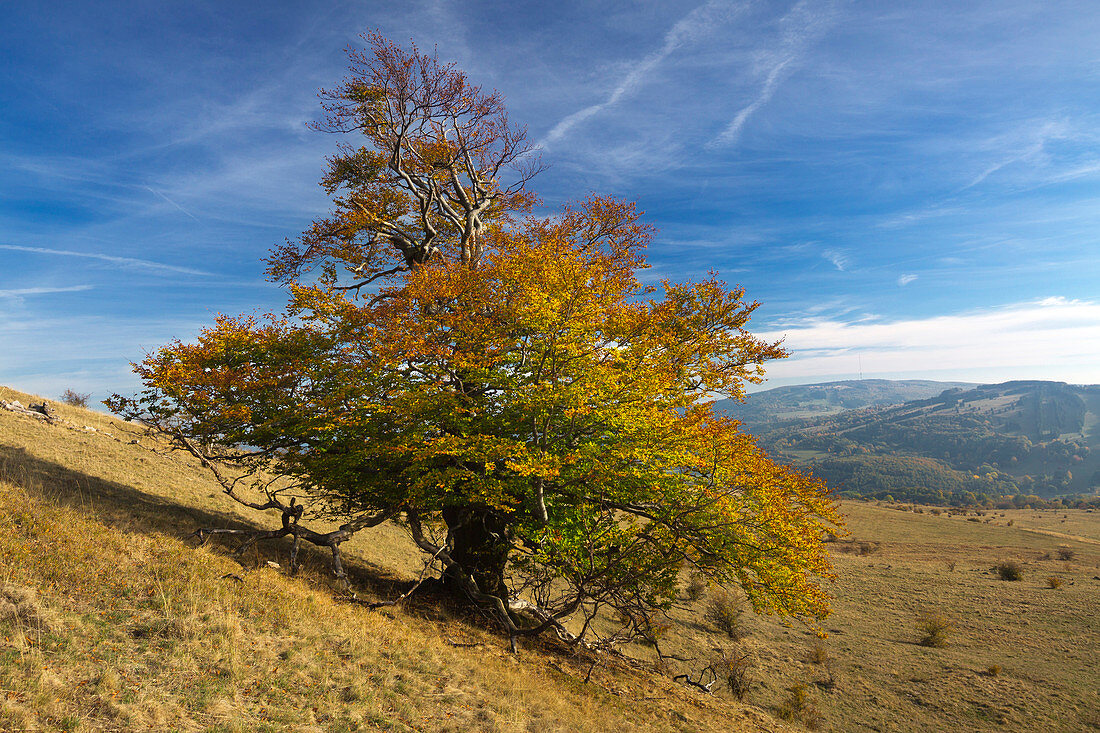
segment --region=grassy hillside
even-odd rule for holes
[[[0,661],[0,730],[350,731],[355,730],[483,731],[662,730],[674,731],[779,730],[784,727],[762,712],[719,697],[702,695],[647,670],[611,660],[600,661],[584,683],[593,659],[528,648],[515,658],[499,636],[431,606],[373,612],[337,600],[321,558],[309,558],[305,573],[292,580],[265,563],[280,560],[279,554],[249,556],[243,567],[217,548],[197,548],[180,538],[200,523],[222,526],[241,522],[198,468],[178,455],[166,455],[124,423],[87,411],[55,406],[72,427],[49,425],[0,410]],[[391,527],[354,549],[356,584],[380,594],[401,586],[405,576],[401,560],[382,570],[369,559],[396,559],[399,531]],[[0,389],[0,399],[27,401],[30,396]]]
[[[977,515],[863,502],[843,502],[853,536],[830,543],[836,570],[834,612],[824,623],[827,639],[799,626],[734,611],[736,642],[707,613],[713,606],[737,609],[739,601],[685,580],[684,598],[655,629],[664,660],[652,645],[632,644],[626,651],[662,671],[601,660],[585,683],[592,659],[529,646],[516,659],[498,635],[425,603],[376,613],[336,600],[324,558],[308,557],[305,574],[291,580],[264,562],[284,561],[285,547],[246,557],[243,567],[218,548],[197,549],[182,538],[196,525],[243,522],[196,466],[179,456],[162,455],[128,426],[103,415],[58,407],[74,427],[52,426],[0,411],[0,580],[0,730],[546,730],[778,730],[790,725],[837,731],[1083,731],[1100,729],[1100,512],[1008,510]],[[416,565],[400,559],[403,536],[390,526],[354,548],[356,585],[380,597],[401,588]],[[746,705],[726,694],[704,695],[671,680],[675,674],[694,674],[719,652],[752,652]],[[922,646],[917,622],[926,611],[951,623],[943,648]],[[1007,560],[1020,564],[1022,581],[1003,581],[994,567]],[[1,399],[28,398],[0,389]]]

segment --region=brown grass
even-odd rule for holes
[[[4,611],[0,622],[0,730],[128,731],[133,730],[345,731],[356,730],[491,731],[773,730],[779,727],[764,714],[715,697],[703,697],[643,668],[604,659],[583,683],[591,663],[583,656],[561,656],[530,646],[514,657],[501,637],[427,605],[375,612],[336,600],[325,565],[313,561],[298,578],[288,578],[262,561],[280,556],[247,557],[243,567],[216,548],[196,548],[180,539],[198,522],[241,522],[196,467],[177,457],[159,455],[133,428],[107,417],[60,406],[57,412],[97,431],[73,430],[0,413],[0,576]],[[359,556],[356,576],[376,589],[401,580],[401,566],[382,576]]]
[[[1100,670],[1094,664],[1100,650],[1100,512],[1005,510],[1000,525],[968,522],[957,513],[903,512],[866,502],[844,502],[851,533],[879,550],[859,557],[859,541],[829,543],[838,577],[825,586],[835,596],[834,613],[820,624],[827,635],[829,685],[818,681],[824,670],[806,657],[817,630],[747,613],[741,618],[753,631],[739,646],[755,654],[751,702],[776,713],[789,701],[790,687],[802,684],[832,731],[1085,731],[1100,718]],[[292,687],[286,699],[303,717],[286,724],[290,730],[340,730],[344,722],[313,722],[319,713],[384,716],[354,724],[369,729],[555,730],[698,730],[776,726],[764,714],[736,704],[728,690],[708,696],[667,683],[668,678],[597,664],[590,685],[582,684],[590,663],[528,649],[514,662],[500,638],[425,607],[372,615],[333,601],[324,558],[311,558],[303,578],[292,581],[261,565],[264,558],[286,562],[283,547],[246,558],[245,569],[213,550],[192,550],[180,544],[178,558],[198,558],[193,565],[177,564],[182,576],[196,575],[199,588],[219,588],[228,609],[259,580],[291,599],[305,593],[327,615],[318,631],[305,616],[258,636],[257,655],[276,672],[247,671],[249,684],[268,678]],[[111,594],[97,592],[87,599],[0,560],[0,581],[38,590],[38,606],[61,619],[71,654],[54,653],[47,668],[27,666],[21,688],[1,680],[0,706],[17,706],[41,729],[124,730],[102,710],[129,695],[178,711],[175,724],[147,722],[145,730],[278,730],[257,716],[254,693],[185,664],[186,656],[210,662],[217,648],[200,640],[227,633],[178,613],[166,619],[159,591],[140,607],[144,615],[117,638],[111,621],[91,622],[110,611]],[[193,463],[130,444],[135,429],[105,416],[55,405],[61,415],[102,432],[69,431],[0,412],[0,470],[11,468],[18,484],[47,488],[36,500],[55,514],[59,505],[93,516],[102,536],[174,537],[205,521],[247,522]],[[669,611],[670,626],[660,643],[668,676],[702,667],[730,640],[704,619],[709,595],[681,601]],[[384,527],[351,549],[359,582],[382,596],[419,568],[403,560],[406,539],[398,527]],[[1009,584],[986,570],[1000,557],[1028,563],[1060,544],[1075,552],[1073,562]],[[912,621],[922,608],[933,608],[955,621],[948,646],[937,650],[917,645]],[[145,569],[155,567],[173,609],[179,600],[165,574],[178,563],[139,555],[117,567],[143,575],[138,595],[157,582]],[[55,553],[50,541],[37,550],[79,564],[90,561],[110,581],[109,564],[130,554],[124,547],[100,557],[94,539],[79,544],[92,560]],[[252,635],[263,626],[264,608],[229,615],[225,622]],[[332,674],[343,688],[323,693],[286,665],[300,660],[316,681]],[[352,656],[335,663],[321,655],[329,638],[352,640]],[[209,690],[203,709],[183,682],[201,674]],[[35,653],[35,645],[1,643],[0,660]],[[640,659],[658,661],[656,648],[639,644],[625,648]],[[1045,577],[1056,571],[1066,582],[1055,594],[1046,587]],[[434,686],[442,662],[448,679],[438,697]],[[0,537],[11,530],[7,511],[0,511]],[[96,638],[108,639],[107,657],[92,648]],[[221,579],[217,571],[241,574],[246,583]],[[362,676],[348,676],[338,665],[354,663]],[[472,648],[452,648],[445,639],[480,644]],[[0,389],[0,399],[35,399]],[[436,718],[395,717],[402,709]],[[144,669],[152,676],[133,678],[130,669]],[[100,611],[73,611],[86,601]],[[169,650],[167,656],[127,646]],[[35,641],[39,632],[26,628],[22,636]],[[90,657],[113,660],[106,670]],[[16,669],[7,660],[0,675]]]

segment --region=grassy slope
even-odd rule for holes
[[[781,705],[792,685],[805,685],[833,731],[1080,731],[1100,728],[1100,513],[1017,510],[965,517],[919,513],[859,502],[844,502],[853,539],[832,544],[837,579],[830,586],[835,599],[833,614],[823,622],[829,637],[822,641],[805,629],[784,626],[768,618],[747,618],[748,644],[759,651],[763,683],[750,698],[768,708]],[[688,657],[714,643],[714,629],[698,622],[706,600],[687,610],[674,613],[679,628],[665,643],[666,651]],[[924,609],[945,615],[955,623],[944,649],[920,646],[916,620]],[[1004,559],[1018,561],[1025,571],[1022,582],[1005,582],[991,569]],[[816,644],[829,656],[834,686],[824,664],[810,662]],[[1059,547],[1075,553],[1070,563],[1056,559]],[[1047,577],[1063,578],[1062,588],[1048,588]],[[858,554],[864,542],[870,554]]]
[[[757,710],[693,692],[642,670],[606,663],[595,668],[589,685],[582,682],[589,665],[585,660],[550,656],[533,648],[514,658],[498,636],[425,610],[373,612],[336,601],[320,560],[312,557],[303,575],[293,580],[262,564],[263,557],[248,558],[245,569],[216,549],[196,549],[178,538],[198,524],[222,525],[242,521],[197,466],[179,456],[157,455],[129,426],[95,413],[59,406],[58,411],[79,429],[54,426],[0,411],[0,633],[0,730],[421,730],[425,731],[684,730],[779,730],[782,726]],[[404,539],[391,527],[349,549],[358,559],[357,580],[381,592],[408,572],[411,563],[391,565],[388,575],[370,564],[391,560]],[[0,388],[0,399],[28,401],[29,396]]]
[[[415,609],[383,615],[334,603],[323,558],[311,557],[305,579],[291,580],[267,568],[245,574],[243,585],[220,577],[242,568],[218,553],[188,548],[174,539],[196,525],[241,521],[199,469],[180,456],[165,457],[129,444],[128,426],[100,415],[60,407],[70,419],[102,430],[85,435],[0,412],[0,468],[31,492],[4,487],[0,507],[28,503],[51,528],[38,556],[14,562],[2,553],[30,545],[25,532],[0,519],[0,579],[40,588],[46,606],[66,620],[59,640],[42,650],[31,633],[0,645],[0,691],[15,714],[87,719],[86,730],[133,727],[196,729],[262,728],[263,715],[285,717],[271,729],[342,730],[354,725],[466,730],[640,729],[725,730],[778,725],[762,717],[746,720],[740,707],[635,671],[596,668],[595,685],[582,685],[588,664],[529,651],[513,661],[497,636]],[[779,710],[793,685],[805,685],[831,731],[1074,731],[1100,729],[1100,513],[1016,510],[953,518],[852,501],[844,504],[854,538],[834,544],[836,612],[825,621],[828,639],[766,618],[746,618],[746,646],[755,650],[760,664],[749,701],[766,709]],[[703,620],[708,597],[674,610],[661,647],[680,658],[702,658],[731,643]],[[360,558],[358,582],[380,593],[416,568],[393,563],[405,541],[396,528],[384,528],[351,550]],[[925,609],[945,614],[957,623],[945,649],[920,647],[914,621]],[[990,569],[1007,558],[1024,565],[1024,581],[1002,582]],[[817,643],[831,659],[833,686],[824,665],[809,661]],[[61,504],[92,510],[93,524],[57,506]],[[1075,552],[1072,562],[1044,558],[1063,546]],[[110,661],[116,671],[100,682],[103,666],[94,657]],[[689,671],[693,664],[670,661],[670,672]],[[1065,579],[1059,590],[1046,587],[1049,575]],[[653,656],[652,648],[632,646],[637,657]],[[446,638],[482,645],[455,649]],[[127,584],[125,601],[111,582]],[[27,398],[0,389],[0,399]],[[79,585],[85,573],[105,576]],[[873,552],[859,555],[861,541]]]

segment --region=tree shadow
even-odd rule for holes
[[[163,496],[152,494],[131,486],[92,475],[29,454],[23,448],[0,444],[0,478],[18,486],[39,501],[76,510],[89,518],[115,530],[143,534],[161,534],[186,541],[199,528],[217,528],[251,530],[277,528],[279,519],[275,514],[266,515],[269,522],[251,522],[235,514],[177,503]],[[357,592],[383,599],[394,598],[410,587],[411,582],[390,570],[345,553],[343,557],[347,575]],[[271,560],[286,567],[292,543],[288,537],[255,544],[244,556],[235,556],[245,569],[251,569]],[[330,554],[304,543],[299,553],[299,560],[307,573],[332,578]],[[237,544],[232,538],[221,535],[207,540],[206,544],[230,555]],[[192,538],[189,543],[198,546],[198,541]]]

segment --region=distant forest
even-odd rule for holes
[[[783,460],[811,469],[840,495],[945,505],[1000,506],[1100,505],[1100,435],[1100,386],[1080,386],[1051,382],[1012,382],[968,388],[952,387],[933,397],[887,406],[875,404],[841,412],[826,412],[837,400],[828,396],[830,385],[820,385],[801,405],[789,387],[783,399],[761,400],[783,411],[822,409],[821,414],[788,420],[750,406],[749,428],[768,450]],[[861,392],[881,398],[889,390],[880,384]],[[848,388],[846,398],[859,392]],[[735,406],[728,411],[739,418]]]

